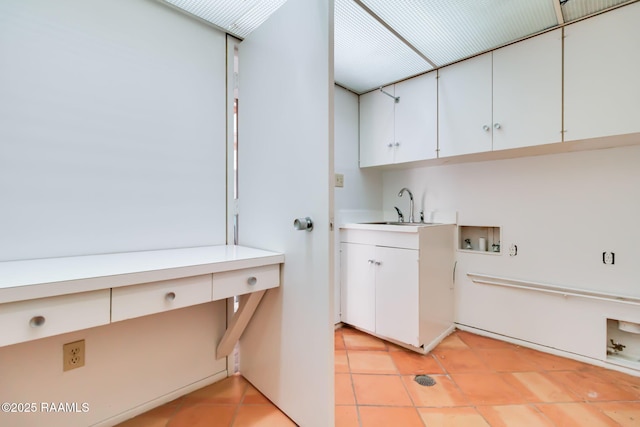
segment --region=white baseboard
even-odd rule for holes
[[[479,335],[507,342],[546,353],[578,361],[600,367],[617,371],[634,376],[640,377],[640,371],[604,361],[561,350],[508,336],[503,335],[480,329],[470,326],[457,323],[455,325],[457,329],[473,333]]]
[[[179,389],[138,406],[112,417],[92,425],[91,427],[110,427],[123,422],[157,407],[174,400],[184,395],[226,378],[228,375],[228,371],[223,371]]]

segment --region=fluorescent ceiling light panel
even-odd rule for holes
[[[243,38],[264,22],[272,13],[285,3],[286,0],[161,0],[206,21],[216,26],[233,35]]]
[[[567,2],[561,5],[563,15],[566,22],[570,22],[575,20],[609,8],[629,1],[627,0],[568,0]]]
[[[484,51],[492,49],[558,25],[553,0],[414,0],[360,0],[369,8],[423,54],[438,66],[445,65]]]
[[[351,0],[335,0],[334,67],[335,78],[336,82],[359,93],[363,93],[377,87],[428,71],[433,68],[421,56],[401,41],[383,25],[357,5]]]

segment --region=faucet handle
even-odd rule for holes
[[[397,212],[398,216],[398,222],[404,222],[404,217],[401,211],[398,207],[394,206],[394,208]]]

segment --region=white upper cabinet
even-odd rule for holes
[[[439,81],[440,157],[451,156],[559,142],[562,138],[562,45],[561,30],[556,30],[441,69]]]
[[[564,118],[565,142],[591,138],[640,132],[640,37],[640,2],[565,27],[564,104]]]
[[[493,52],[493,150],[497,150],[561,142],[562,136],[562,30],[555,30],[544,34],[497,50]]]
[[[436,73],[432,72],[383,88],[386,94],[378,90],[360,96],[360,166],[365,167],[437,158],[437,88]],[[399,102],[395,102],[394,97],[400,97]]]
[[[432,72],[395,84],[395,96],[400,97],[400,101],[395,105],[395,138],[396,148],[394,152],[394,163],[398,163],[437,158],[437,81],[436,72]]]
[[[389,96],[378,90],[360,96],[360,167],[375,166],[393,163],[394,133],[394,100]],[[384,91],[393,95],[395,86],[391,85],[383,88]]]
[[[439,72],[439,95],[438,99],[439,119],[439,157],[445,157],[473,153],[491,151],[492,145],[491,137],[492,115],[491,109],[492,97],[492,66],[491,53],[487,53],[474,58],[443,68]]]

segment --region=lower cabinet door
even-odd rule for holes
[[[376,268],[375,317],[375,328],[376,334],[418,347],[420,345],[419,338],[419,251],[415,250],[383,247],[376,247],[375,260],[380,264],[374,264]]]
[[[374,258],[375,246],[369,245],[346,243],[341,243],[341,321],[364,330],[375,333],[375,269]]]

